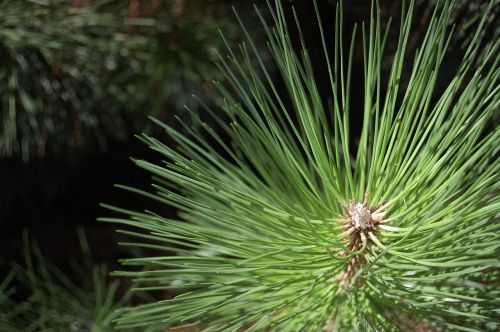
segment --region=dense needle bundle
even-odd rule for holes
[[[134,278],[143,290],[164,290],[175,297],[125,310],[119,324],[126,326],[144,326],[160,321],[176,327],[185,326],[208,331],[271,330],[281,331],[302,330],[378,331],[383,330],[498,330],[500,310],[499,272],[498,173],[500,165],[494,161],[500,145],[500,129],[488,126],[499,104],[499,40],[490,44],[479,67],[474,66],[481,22],[457,72],[440,95],[435,90],[439,69],[445,64],[452,4],[448,1],[435,11],[422,44],[412,59],[405,51],[409,39],[413,4],[403,14],[398,43],[387,78],[383,79],[381,69],[386,32],[382,32],[376,9],[362,34],[364,67],[364,104],[361,136],[353,144],[350,132],[350,82],[355,35],[348,44],[343,39],[341,7],[337,10],[333,54],[328,54],[327,42],[321,32],[331,85],[331,107],[324,104],[318,92],[310,58],[303,44],[299,55],[293,50],[282,6],[277,1],[273,29],[262,22],[268,34],[270,49],[289,95],[281,95],[264,67],[247,66],[249,56],[255,49],[251,39],[240,47],[242,61],[231,50],[228,58],[221,58],[221,68],[231,84],[230,88],[216,84],[226,101],[223,117],[207,108],[222,129],[215,130],[202,123],[203,133],[186,128],[188,137],[163,124],[166,131],[178,143],[175,149],[144,135],[144,141],[168,159],[162,166],[139,160],[135,162],[156,176],[155,194],[127,188],[179,209],[181,219],[172,219],[150,212],[142,213],[113,208],[131,217],[103,219],[137,227],[141,231],[124,231],[142,240],[127,245],[157,249],[162,255],[124,260],[124,264],[145,267],[140,271],[118,272]],[[405,86],[400,82],[404,64],[411,68]]]

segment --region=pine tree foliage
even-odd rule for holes
[[[218,94],[208,87],[206,77],[223,79],[213,64],[217,49],[225,46],[218,38],[217,26],[229,32],[229,42],[235,45],[240,36],[237,23],[227,19],[230,8],[227,3],[202,0],[135,1],[103,0],[80,1],[55,0],[43,1],[21,0],[0,0],[0,7],[0,120],[0,157],[9,158],[20,156],[24,159],[51,154],[61,156],[85,146],[105,149],[109,141],[126,139],[130,132],[142,131],[148,114],[164,119],[172,117],[171,113],[181,114],[190,94],[195,91],[210,104]]]
[[[167,159],[160,165],[137,159],[136,164],[154,174],[154,193],[128,187],[124,188],[179,209],[179,219],[168,218],[153,212],[138,212],[110,207],[126,216],[102,220],[136,228],[121,231],[138,239],[124,245],[158,250],[160,254],[123,260],[128,269],[115,274],[131,277],[137,284],[136,290],[161,291],[173,296],[124,310],[117,323],[123,327],[146,326],[160,321],[177,328],[185,326],[207,331],[265,330],[390,331],[430,330],[497,331],[500,327],[499,234],[498,211],[500,206],[497,157],[500,144],[500,131],[489,124],[499,107],[499,40],[493,41],[485,51],[477,47],[491,1],[454,75],[442,91],[436,88],[440,70],[446,63],[452,29],[449,25],[454,1],[446,1],[435,10],[422,43],[415,54],[405,53],[411,33],[413,1],[403,11],[396,54],[384,54],[387,31],[381,31],[380,17],[374,4],[371,20],[357,27],[349,38],[343,30],[341,5],[336,9],[334,40],[325,40],[319,12],[318,19],[330,81],[331,103],[325,103],[319,94],[311,60],[303,40],[300,52],[294,51],[282,6],[278,0],[273,13],[274,27],[262,22],[269,39],[268,45],[288,94],[281,95],[262,62],[254,66],[248,65],[250,57],[259,55],[251,39],[221,59],[220,70],[225,74],[230,86],[215,83],[226,102],[223,115],[206,107],[220,128],[212,128],[202,122],[200,132],[186,126],[187,136],[158,121],[177,144],[172,147],[144,134],[143,141]],[[355,119],[351,106],[351,76],[356,36],[362,37],[364,82],[362,119]],[[359,139],[352,141],[351,121],[360,121],[362,129]],[[391,56],[393,62],[387,77],[381,71],[381,61]],[[407,84],[401,84],[403,68],[410,68]],[[480,50],[485,53],[479,66],[473,65]],[[294,15],[300,32],[300,16]]]
[[[104,264],[100,264],[93,262],[85,235],[81,231],[79,235],[83,253],[83,262],[75,266],[75,271],[80,283],[74,283],[75,276],[69,276],[42,255],[36,243],[25,235],[24,244],[25,265],[15,264],[11,272],[0,285],[0,331],[10,332],[47,331],[91,331],[95,332],[114,331],[113,320],[117,318],[117,309],[124,306],[130,298],[130,293],[121,294],[119,280],[110,281],[108,277],[108,267]]]
[[[0,331],[14,331],[19,330],[19,326],[17,326],[14,318],[17,315],[16,304],[11,298],[11,297],[15,291],[11,284],[13,278],[15,274],[14,272],[10,272],[4,279],[0,284]]]
[[[239,26],[235,21],[231,19],[232,14],[231,5],[237,7],[239,11],[246,12],[251,6],[244,1],[177,0],[164,2],[155,9],[156,14],[152,17],[158,22],[154,36],[152,59],[146,65],[145,70],[148,76],[148,87],[151,95],[162,96],[154,101],[152,114],[159,117],[162,111],[166,108],[176,110],[177,115],[185,115],[184,106],[188,105],[194,110],[197,105],[193,101],[192,94],[194,93],[208,103],[218,102],[219,95],[210,84],[211,80],[224,80],[224,75],[215,67],[218,51],[226,47],[219,36],[218,29],[224,30],[227,37],[228,43],[233,46],[237,45],[242,36]],[[243,17],[247,24],[260,23],[255,21],[248,14]],[[257,37],[256,43],[262,48],[262,34]],[[137,15],[148,15],[139,11]]]
[[[123,134],[124,124],[118,101],[126,97],[119,83],[129,79],[138,65],[134,58],[129,59],[123,54],[132,52],[139,41],[123,34],[124,21],[119,19],[123,13],[123,6],[119,6],[114,13],[106,9],[107,1],[97,1],[85,6],[73,6],[69,1],[55,0],[45,2],[2,0],[0,4],[0,55],[2,59],[0,70],[0,107],[2,122],[0,134],[0,155],[8,157],[20,155],[27,161],[33,154],[43,156],[47,150],[64,151],[66,147],[79,147],[89,140],[103,146],[107,133],[118,138]],[[115,69],[129,65],[129,70],[123,73]]]
[[[488,10],[489,1],[477,1],[457,0],[455,12],[452,17],[452,22],[457,25],[456,35],[453,39],[466,47],[471,40],[471,37],[474,36],[474,31],[477,25],[483,18],[486,11],[488,14],[485,18],[484,27],[480,34],[489,33],[495,35],[491,38],[493,39],[497,38],[500,32],[496,23],[498,21],[499,7],[500,2],[497,0],[493,1],[495,6],[490,10]],[[427,7],[428,5],[430,10],[433,4],[434,5],[438,2],[435,0],[427,0]],[[425,5],[426,1],[422,1]]]

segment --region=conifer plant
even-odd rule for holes
[[[0,281],[0,332],[69,331],[81,332],[86,331],[96,332],[113,331],[113,322],[118,313],[117,309],[124,306],[126,302],[130,300],[129,292],[122,293],[119,280],[109,280],[109,268],[104,264],[93,261],[86,235],[82,230],[78,234],[83,255],[79,260],[79,264],[73,264],[74,271],[71,275],[66,273],[44,257],[35,241],[29,238],[27,233],[23,234],[25,264],[15,263],[11,271],[4,280]],[[144,328],[140,331],[151,331]],[[75,277],[81,282],[76,282]]]
[[[158,301],[123,310],[117,324],[124,327],[145,326],[162,322],[173,328],[212,331],[393,331],[434,331],[439,330],[498,331],[500,312],[499,258],[500,230],[497,213],[500,206],[497,156],[500,145],[500,130],[491,125],[499,105],[499,40],[491,42],[486,49],[477,48],[485,18],[479,24],[453,77],[441,89],[436,87],[441,67],[446,66],[447,50],[453,29],[449,24],[454,1],[445,1],[435,9],[424,39],[415,54],[405,53],[411,34],[413,0],[403,11],[395,54],[384,54],[388,28],[383,30],[377,7],[373,5],[371,19],[344,38],[341,4],[336,9],[334,40],[326,40],[320,15],[315,6],[330,82],[330,98],[319,95],[312,63],[300,30],[300,15],[294,14],[302,46],[299,52],[293,49],[283,6],[277,1],[272,9],[273,27],[263,20],[269,47],[287,94],[280,92],[262,61],[250,66],[250,57],[259,55],[244,26],[248,41],[220,58],[220,67],[230,85],[214,83],[227,102],[222,110],[205,109],[219,126],[213,128],[200,121],[200,131],[185,125],[185,135],[158,121],[176,144],[168,145],[144,134],[141,139],[167,159],[160,165],[137,159],[136,164],[154,175],[154,193],[123,187],[178,209],[180,218],[169,218],[154,212],[137,212],[111,207],[126,217],[106,218],[102,220],[123,224],[125,233],[138,239],[125,245],[155,249],[158,255],[123,260],[124,270],[115,274],[133,278],[138,289],[164,294]],[[357,35],[363,44],[364,82],[362,119],[355,119],[351,106],[351,76]],[[353,120],[361,122],[362,132],[356,139],[350,132]],[[381,62],[390,58],[391,67],[384,73]],[[474,65],[479,52],[483,53],[479,66]]]

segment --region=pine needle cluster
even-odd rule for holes
[[[240,37],[238,24],[228,19],[230,8],[227,3],[207,1],[176,1],[172,0],[147,2],[111,0],[75,1],[57,0],[43,1],[19,0],[1,0],[0,5],[0,105],[0,158],[22,157],[25,161],[36,157],[69,155],[87,146],[99,150],[105,150],[110,142],[128,139],[130,132],[145,130],[147,114],[169,119],[175,113],[185,116],[182,105],[190,103],[190,93],[195,92],[208,103],[213,103],[219,95],[209,88],[207,77],[223,80],[223,76],[213,65],[217,49],[223,48],[225,44],[218,38],[217,25],[228,32],[230,44],[236,44]]]
[[[107,8],[111,1],[97,1],[81,6],[72,5],[69,1],[56,0],[46,1],[20,1],[2,0],[0,4],[0,54],[2,61],[0,68],[0,116],[2,124],[0,128],[0,157],[21,156],[25,161],[34,156],[43,156],[50,152],[58,154],[71,148],[78,148],[90,142],[100,147],[104,147],[108,138],[123,138],[124,120],[120,107],[130,91],[122,89],[140,70],[137,56],[129,56],[141,46],[143,40],[129,36],[124,32],[123,6],[114,6],[114,12]]]
[[[79,231],[79,237],[83,255],[78,264],[73,264],[73,274],[66,273],[44,257],[36,243],[32,239],[28,239],[27,233],[24,234],[24,264],[16,263],[11,271],[0,284],[0,331],[4,332],[55,331],[86,331],[101,332],[114,330],[114,321],[118,316],[118,309],[122,307],[130,300],[131,295],[128,291],[123,292],[123,283],[117,280],[110,280],[108,266],[104,264],[93,261],[85,234]]]
[[[395,54],[384,54],[388,33],[382,27],[377,8],[373,6],[371,20],[354,29],[349,39],[344,36],[341,5],[336,9],[334,40],[325,40],[320,13],[316,9],[330,82],[330,103],[320,96],[313,69],[313,63],[300,33],[302,47],[298,53],[293,47],[283,6],[277,1],[272,12],[274,27],[261,20],[269,38],[268,45],[288,94],[280,94],[251,38],[219,61],[229,85],[214,83],[226,101],[222,111],[205,108],[219,127],[213,128],[200,121],[200,131],[185,125],[186,135],[158,121],[176,144],[174,148],[144,134],[142,140],[166,159],[160,166],[140,159],[134,162],[154,175],[154,193],[123,187],[180,210],[178,218],[169,218],[153,212],[137,212],[111,207],[127,217],[102,219],[137,228],[123,232],[138,239],[126,245],[157,250],[159,255],[123,260],[123,264],[132,268],[116,274],[133,278],[138,290],[159,291],[173,296],[124,310],[118,324],[125,327],[146,326],[159,322],[178,328],[188,327],[206,331],[271,330],[343,331],[444,330],[481,331],[499,329],[500,299],[499,270],[499,164],[495,161],[500,145],[500,130],[490,125],[499,104],[499,40],[493,41],[485,51],[476,48],[485,19],[478,25],[457,71],[442,90],[437,88],[440,70],[447,65],[447,49],[451,39],[450,17],[453,12],[453,1],[446,1],[436,8],[419,49],[413,54],[406,53],[412,25],[413,1],[403,11]],[[361,134],[355,141],[351,134],[351,76],[357,35],[362,39],[364,82]],[[390,56],[392,60],[387,76],[382,70],[381,62]],[[479,66],[473,65],[480,50],[484,54]],[[403,81],[403,70],[408,69],[408,78]],[[257,64],[251,65],[250,57],[257,57]],[[299,32],[301,20],[294,14]]]

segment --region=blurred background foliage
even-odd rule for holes
[[[231,4],[245,13],[250,5],[242,1],[178,0],[165,1],[154,0],[1,0],[0,6],[0,115],[2,123],[0,127],[0,158],[20,157],[26,161],[34,156],[43,157],[49,154],[68,156],[86,145],[99,149],[105,149],[109,140],[123,140],[144,129],[148,114],[167,121],[172,117],[169,113],[182,114],[183,104],[191,105],[190,96],[194,93],[207,102],[214,102],[215,95],[207,78],[222,79],[213,64],[219,50],[224,46],[217,29],[223,30],[230,44],[236,45],[242,39],[238,25],[233,18]]]
[[[10,332],[49,331],[89,331],[96,332],[113,331],[114,321],[119,315],[120,309],[133,300],[131,293],[127,290],[130,286],[119,280],[109,276],[109,265],[104,262],[98,263],[94,261],[84,230],[79,228],[78,236],[81,253],[81,257],[69,261],[71,266],[70,273],[64,272],[45,257],[40,250],[36,242],[29,238],[27,232],[24,233],[23,246],[24,263],[15,263],[12,270],[0,284],[0,331]],[[139,331],[149,331],[160,330],[160,326],[153,326]]]

